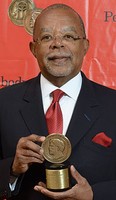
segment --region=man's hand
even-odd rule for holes
[[[71,166],[70,171],[71,169],[71,174],[76,181],[78,183],[70,189],[64,192],[52,192],[46,189],[45,184],[41,182],[42,183],[40,183],[36,186],[34,188],[35,190],[40,192],[49,197],[53,199],[62,200],[92,200],[93,198],[93,193],[91,187],[85,178],[81,176],[78,172],[74,167],[75,166]]]
[[[14,160],[12,167],[12,173],[19,175],[26,172],[31,164],[34,163],[43,163],[44,159],[43,156],[43,152],[40,146],[37,144],[38,142],[41,143],[45,140],[45,138],[44,136],[40,136],[33,134],[27,137],[23,137],[19,140],[17,145],[16,152]]]

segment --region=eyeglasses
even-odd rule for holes
[[[49,34],[44,34],[46,35],[41,36],[41,38],[39,38],[33,42],[36,42],[40,44],[45,44],[50,42],[57,41],[57,40],[61,42],[71,42],[69,43],[76,41],[84,39],[86,39],[86,37],[81,37],[77,35],[70,34],[60,35],[62,36],[56,35],[58,36],[53,36]]]

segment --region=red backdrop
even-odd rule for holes
[[[116,27],[116,0],[83,0],[33,0],[37,8],[44,8],[48,5],[55,3],[65,3],[69,5],[77,11],[82,17],[85,23],[87,35],[90,41],[90,48],[84,60],[82,69],[85,73],[90,79],[107,86],[116,89]],[[39,71],[39,68],[36,61],[32,55],[29,49],[29,43],[31,39],[32,41],[32,36],[27,33],[24,28],[13,24],[8,16],[8,10],[9,6],[13,0],[1,0],[0,13],[0,22],[1,26],[0,37],[0,88],[7,85],[11,85],[28,79],[33,77],[37,75]]]

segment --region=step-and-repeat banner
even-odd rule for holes
[[[90,41],[90,48],[84,60],[82,69],[89,78],[99,83],[115,89],[116,89],[116,0],[1,0],[0,5],[0,69],[0,88],[21,82],[31,78],[35,76],[39,73],[39,68],[37,63],[35,59],[31,53],[29,49],[29,43],[32,39],[33,24],[37,16],[41,11],[44,8],[48,5],[55,3],[64,3],[70,6],[76,10],[82,17],[84,21],[86,29],[87,36]]]

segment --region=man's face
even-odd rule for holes
[[[72,11],[70,9],[66,10],[60,8],[58,9],[51,9],[46,11],[40,15],[37,21],[34,36],[33,51],[31,47],[31,49],[39,64],[40,69],[42,74],[50,81],[54,83],[54,80],[59,79],[63,80],[63,84],[65,83],[76,75],[80,71],[82,64],[83,58],[87,51],[88,47],[88,41],[85,39],[83,39],[84,35],[78,16]]]
[[[58,149],[58,147],[51,141],[50,140],[49,147],[49,151],[50,155],[55,155],[57,153]]]

